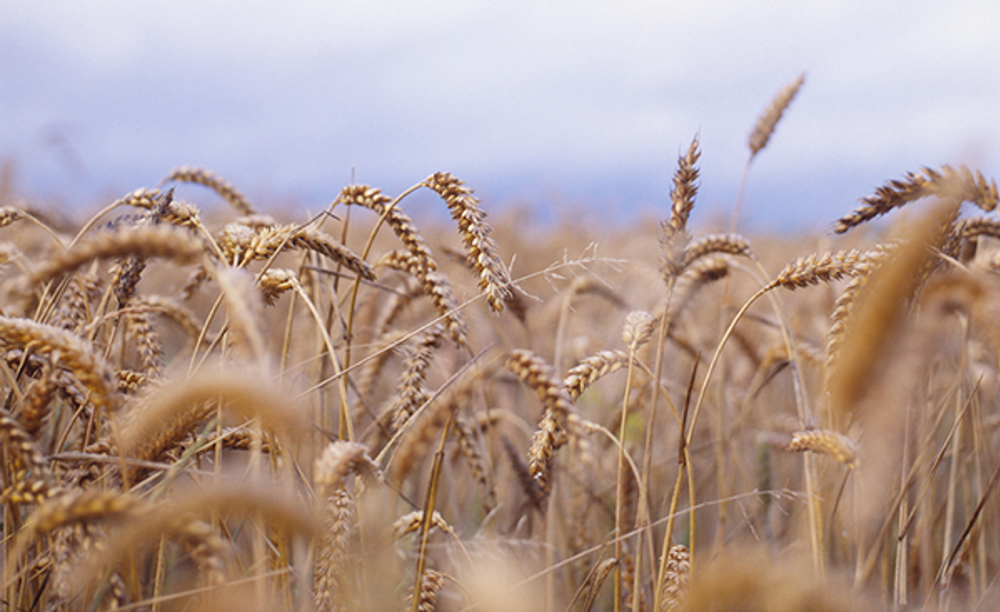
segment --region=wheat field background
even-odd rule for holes
[[[22,198],[4,182],[0,212],[3,489],[3,604],[17,610],[766,610],[991,609],[1000,604],[1000,523],[997,519],[1000,270],[997,184],[971,168],[944,166],[919,169],[875,187],[854,210],[801,237],[740,236],[738,196],[728,228],[697,230],[700,144],[697,139],[683,145],[659,224],[603,228],[570,222],[532,228],[517,210],[489,216],[471,187],[446,172],[432,174],[401,194],[384,194],[376,186],[348,185],[313,219],[280,219],[206,168],[178,167],[157,186],[140,186],[78,224]],[[745,178],[803,84],[801,77],[780,90],[750,134]],[[214,191],[232,206],[206,214],[191,183]],[[416,192],[429,192],[453,221],[410,207]]]

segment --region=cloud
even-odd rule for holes
[[[837,187],[831,172],[859,172],[871,189],[867,170],[892,168],[890,178],[919,165],[951,161],[973,149],[988,175],[1000,126],[994,107],[1000,85],[988,78],[1000,65],[991,48],[992,32],[1000,22],[1000,7],[977,2],[911,2],[906,9],[866,2],[767,2],[633,3],[295,2],[282,5],[184,0],[135,3],[98,1],[81,4],[14,3],[0,27],[0,55],[18,58],[2,67],[0,151],[22,156],[26,182],[40,192],[52,185],[64,190],[72,179],[53,180],[42,139],[57,125],[85,161],[90,184],[132,188],[153,181],[176,164],[208,165],[234,182],[308,194],[328,193],[350,178],[351,169],[400,190],[435,170],[452,170],[474,186],[503,196],[533,185],[562,186],[570,198],[597,192],[647,194],[666,189],[676,154],[696,132],[702,134],[705,200],[730,201],[747,152],[746,137],[758,114],[782,85],[806,70],[807,84],[753,170],[761,185],[794,184],[805,177]],[[845,183],[839,201],[861,197]]]

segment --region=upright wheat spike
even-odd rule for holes
[[[16,413],[16,417],[28,434],[35,436],[42,426],[44,417],[51,411],[51,404],[58,389],[58,384],[54,376],[55,364],[48,363],[43,365],[38,378],[24,391],[24,396]]]
[[[320,499],[322,506],[323,531],[316,543],[314,577],[314,605],[317,610],[348,611],[347,601],[350,597],[348,590],[347,566],[348,540],[351,527],[355,521],[356,513],[354,501],[343,487],[325,489]]]
[[[455,417],[455,433],[459,443],[459,448],[466,461],[474,479],[480,484],[485,497],[484,506],[488,511],[496,505],[494,488],[489,476],[490,472],[489,464],[483,451],[480,433],[470,422],[463,418],[460,413],[456,412]]]
[[[0,407],[0,439],[8,453],[12,480],[23,482],[40,483],[40,488],[35,490],[36,496],[45,497],[51,489],[56,485],[49,462],[42,453],[35,438],[22,427],[21,423],[5,410]]]
[[[661,274],[666,282],[670,282],[683,271],[685,260],[684,251],[688,241],[687,225],[689,217],[694,205],[694,201],[698,188],[699,171],[696,165],[700,155],[699,142],[696,137],[691,143],[686,154],[678,158],[678,167],[673,178],[674,186],[670,195],[672,205],[670,218],[662,224],[661,246],[663,253],[661,264]]]
[[[126,330],[129,336],[134,339],[139,359],[139,370],[148,377],[158,377],[162,371],[163,365],[163,353],[159,335],[153,326],[150,311],[141,309],[130,312],[126,318]]]
[[[659,612],[672,612],[680,608],[690,580],[690,557],[688,549],[682,544],[676,544],[670,548],[666,565],[665,577],[661,593]]]
[[[444,585],[445,575],[433,569],[425,569],[417,602],[415,609],[419,612],[434,612],[437,608],[437,597]],[[408,597],[408,603],[412,603],[412,593]]]
[[[794,81],[786,85],[776,96],[758,120],[749,138],[749,145],[751,152],[751,156],[755,156],[759,151],[765,148],[783,114],[798,92],[804,81],[805,75],[803,74]]]

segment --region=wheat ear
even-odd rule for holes
[[[458,226],[466,252],[467,260],[479,277],[479,288],[486,293],[486,299],[492,310],[499,313],[503,310],[504,304],[511,296],[511,282],[507,272],[498,255],[498,248],[491,236],[492,229],[486,221],[486,213],[480,208],[478,200],[464,183],[448,173],[436,173],[421,183],[436,192],[445,202]]]
[[[175,169],[161,181],[161,185],[171,181],[201,184],[213,190],[229,203],[242,215],[249,216],[255,214],[255,210],[241,193],[229,183],[214,173],[206,169],[192,166],[183,166]]]
[[[427,400],[427,394],[423,387],[427,371],[436,350],[440,348],[444,329],[439,323],[430,327],[413,338],[407,349],[407,355],[403,362],[404,369],[397,392],[397,399],[393,402],[391,408],[393,429],[398,429],[406,423],[417,408]]]
[[[189,232],[163,225],[137,227],[115,232],[98,232],[62,254],[47,260],[26,277],[22,277],[15,289],[25,293],[61,275],[69,273],[90,262],[97,259],[127,257],[131,256],[143,258],[160,257],[169,259],[180,265],[194,263],[203,256],[204,249],[200,241],[191,236]]]
[[[995,181],[987,181],[979,171],[974,173],[963,165],[957,169],[944,165],[940,171],[925,167],[920,173],[908,173],[903,180],[892,180],[877,189],[874,195],[863,198],[860,207],[837,221],[834,227],[835,233],[843,233],[854,227],[916,200],[935,195],[944,199],[971,202],[986,212],[995,210],[1000,199]]]
[[[963,220],[954,227],[953,235],[960,240],[968,240],[982,236],[1000,239],[1000,220],[984,217],[978,217]]]
[[[107,570],[114,567],[145,544],[164,538],[177,538],[195,545],[205,553],[200,558],[201,562],[210,561],[210,566],[199,568],[209,572],[209,581],[218,581],[225,576],[216,576],[212,566],[219,567],[210,559],[228,556],[229,545],[219,537],[215,528],[209,528],[198,518],[216,513],[233,515],[258,516],[268,524],[288,534],[310,539],[320,535],[320,521],[313,510],[303,502],[298,491],[262,482],[255,482],[252,487],[243,482],[214,482],[211,487],[180,489],[164,502],[145,509],[142,513],[133,512],[108,541],[108,545],[94,551],[85,561],[71,568],[66,579],[72,593],[93,584]]]
[[[356,516],[354,501],[346,490],[347,478],[353,474],[380,474],[379,466],[370,457],[368,447],[359,443],[340,441],[328,444],[320,458],[316,460],[313,472],[313,482],[323,521],[323,533],[318,539],[315,553],[314,602],[318,609],[329,609],[343,606],[350,596],[346,574],[347,566],[348,535]]]
[[[800,452],[809,451],[829,455],[839,462],[844,464],[853,469],[856,465],[857,459],[856,444],[848,437],[835,431],[818,429],[795,432],[791,441],[784,449],[793,452]]]
[[[941,232],[940,219],[951,218],[958,209],[959,203],[954,201],[943,202],[927,217],[911,230],[912,241],[905,243],[872,272],[872,277],[859,292],[857,303],[844,323],[845,329],[837,359],[828,378],[828,387],[835,416],[848,417],[855,414],[872,381],[882,365],[882,351],[898,329],[903,319],[904,306],[913,296],[925,278],[922,272],[934,259],[930,249],[939,247],[944,238]]]
[[[159,335],[153,326],[150,311],[143,309],[137,309],[130,312],[126,317],[126,332],[134,339],[139,360],[139,370],[146,377],[157,377],[161,374],[163,366],[163,352]]]
[[[59,387],[54,374],[54,366],[51,362],[43,366],[37,379],[26,389],[16,415],[18,420],[28,434],[35,436],[42,426],[42,421],[51,409],[51,403]]]
[[[755,259],[754,255],[749,242],[746,238],[738,234],[710,234],[694,240],[689,243],[684,250],[683,261],[683,268],[687,268],[700,258],[715,254],[725,254]]]
[[[660,606],[657,612],[672,612],[680,608],[690,581],[690,555],[687,547],[681,544],[676,544],[670,548],[667,561],[664,580],[661,591]]]
[[[751,156],[755,156],[759,151],[765,148],[783,114],[797,94],[805,79],[804,73],[794,81],[786,85],[775,97],[758,120],[749,138],[749,147],[751,151]]]
[[[520,349],[511,352],[505,366],[520,378],[527,386],[535,391],[544,406],[543,414],[532,440],[529,452],[529,469],[532,476],[546,491],[554,453],[569,440],[564,425],[573,410],[572,399],[562,384],[554,375],[550,366],[539,356],[528,350]]]
[[[129,414],[122,428],[120,446],[123,452],[141,459],[152,459],[168,448],[179,443],[181,438],[192,430],[220,400],[223,408],[251,418],[259,418],[265,426],[281,434],[300,435],[307,430],[304,413],[288,406],[287,398],[258,372],[248,371],[218,371],[202,373],[189,380],[167,385],[143,402],[143,409]]]
[[[414,610],[418,612],[434,612],[437,608],[437,601],[438,595],[444,585],[445,579],[445,574],[432,569],[425,569],[423,573],[423,577],[417,600],[414,606],[412,592],[408,597],[407,604]]]
[[[91,394],[90,398],[95,406],[116,410],[120,402],[114,372],[103,358],[94,351],[92,346],[79,337],[65,330],[26,319],[4,317],[0,316],[0,344],[31,350],[36,353],[44,355],[52,359],[58,356],[59,367],[68,369]]]
[[[428,270],[421,264],[421,260],[409,252],[401,251],[391,251],[381,256],[374,267],[385,266],[408,273],[417,279],[424,293],[430,298],[439,316],[445,317],[449,334],[458,346],[462,347],[467,345],[467,339],[468,327],[461,313],[460,306],[453,289],[445,276],[433,270]]]
[[[128,194],[114,203],[115,206],[130,206],[150,211],[157,219],[161,219],[173,225],[195,228],[201,230],[203,226],[200,219],[200,212],[198,208],[188,203],[173,199],[172,194],[169,199],[163,198],[164,193],[172,193],[172,189],[162,193],[159,189],[150,189],[140,188]]]
[[[120,521],[141,506],[141,502],[131,495],[117,491],[95,490],[77,490],[70,493],[49,499],[37,508],[28,518],[23,529],[19,531],[10,548],[4,570],[5,584],[9,584],[14,570],[14,563],[32,543],[62,527],[99,522]]]
[[[629,355],[625,350],[603,350],[582,360],[579,364],[568,370],[562,384],[574,401],[592,384],[604,376],[617,371],[628,365]]]
[[[863,252],[855,249],[846,251],[828,252],[801,257],[785,266],[772,282],[771,286],[780,287],[792,290],[818,284],[836,281],[848,276],[855,276],[864,272],[867,268],[861,264],[871,261],[873,254],[869,252]]]
[[[343,189],[338,197],[338,201],[351,205],[357,205],[367,208],[380,215],[384,216],[386,222],[418,263],[418,268],[428,272],[434,270],[438,267],[430,248],[414,223],[402,210],[398,201],[394,203],[392,199],[382,193],[379,189],[364,185],[351,185]]]
[[[668,330],[694,300],[700,290],[710,284],[729,275],[730,265],[724,256],[714,255],[698,259],[676,279],[672,299],[669,304],[668,319]]]
[[[35,438],[22,427],[21,423],[5,410],[0,409],[0,438],[9,455],[12,486],[23,482],[34,498],[44,498],[50,495],[55,486],[55,480],[48,460],[42,453]],[[10,497],[10,495],[5,490],[5,496]]]
[[[661,247],[663,254],[661,260],[661,275],[668,284],[683,271],[685,258],[684,251],[688,241],[687,225],[698,189],[699,170],[696,165],[700,156],[699,142],[696,137],[690,144],[686,154],[679,157],[678,166],[673,178],[673,187],[670,194],[672,204],[670,218],[662,224]]]
[[[241,266],[246,266],[251,261],[268,259],[283,249],[303,249],[312,251],[344,266],[365,280],[374,280],[375,276],[371,266],[345,246],[324,232],[307,226],[292,225],[270,226],[256,229],[236,223],[227,225],[219,244],[227,260]]]

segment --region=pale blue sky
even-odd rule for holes
[[[929,164],[969,163],[996,177],[1000,159],[1000,2],[873,1],[527,2],[219,2],[210,0],[47,2],[0,1],[0,155],[13,157],[23,193],[89,207],[141,186],[151,186],[176,165],[192,164],[213,168],[267,208],[267,198],[282,197],[314,210],[323,207],[352,177],[395,193],[438,170],[452,171],[480,193],[490,210],[516,199],[544,207],[557,203],[613,209],[620,220],[658,206],[665,214],[675,158],[696,132],[701,135],[703,180],[696,218],[729,209],[747,153],[747,135],[760,112],[780,87],[804,71],[808,79],[768,148],[755,160],[743,212],[751,226],[796,225],[823,230],[882,182]]]

